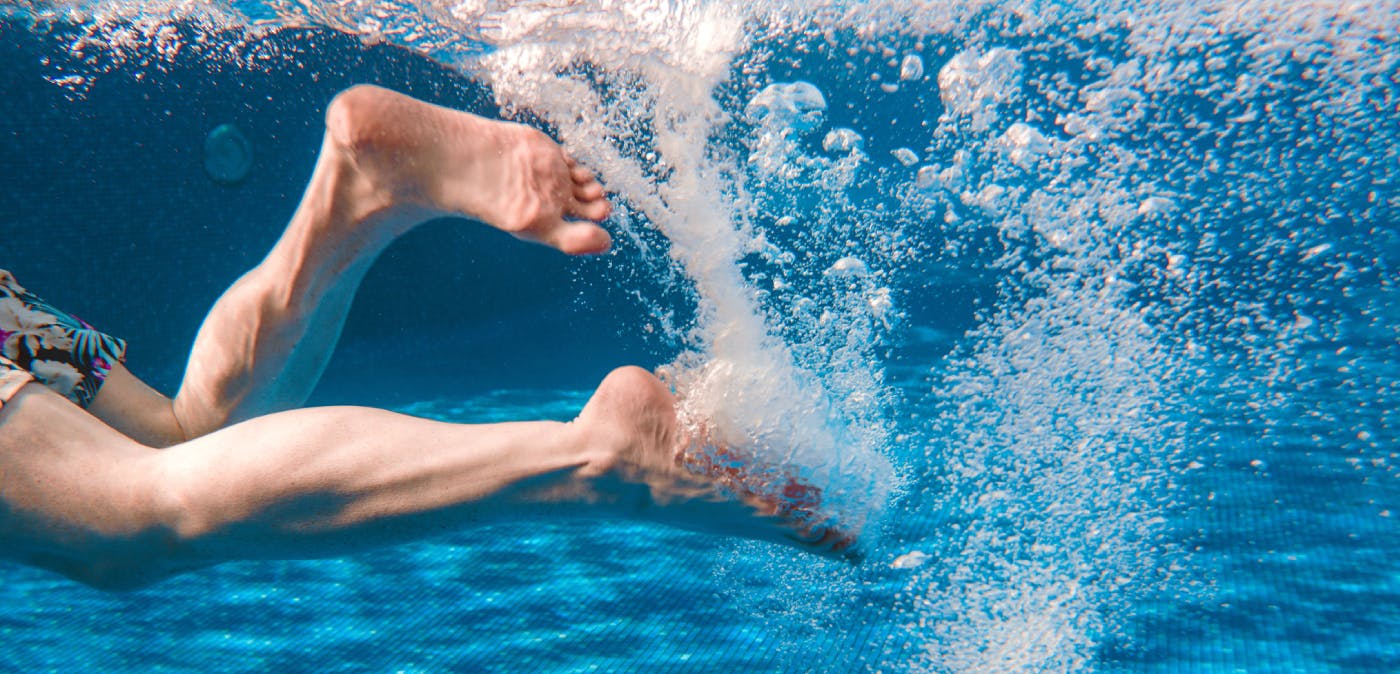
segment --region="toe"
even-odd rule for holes
[[[570,162],[570,174],[573,182],[580,185],[597,181],[596,177],[593,172],[586,168]]]
[[[592,223],[576,222],[565,222],[555,230],[555,235],[550,243],[563,252],[570,255],[578,255],[599,254],[607,251],[611,243],[611,237],[604,229]]]
[[[604,192],[602,185],[594,180],[583,184],[575,184],[573,191],[574,198],[581,202],[587,202],[602,199]]]
[[[600,196],[598,198],[587,200],[579,199],[571,206],[569,214],[576,217],[597,222],[606,219],[611,212],[611,203]]]

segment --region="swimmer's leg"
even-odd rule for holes
[[[228,289],[211,310],[197,335],[180,389],[173,403],[144,385],[118,365],[90,409],[95,415],[134,438],[160,446],[199,436],[228,424],[301,405],[323,373],[360,281],[375,259],[395,238],[427,219],[445,215],[469,216],[526,239],[541,242],[571,254],[598,253],[609,247],[609,235],[593,222],[607,217],[610,207],[592,173],[576,165],[556,144],[538,130],[430,105],[384,89],[360,85],[341,94],[329,106],[321,154],[301,202],[288,227],[265,259]]]
[[[98,587],[123,588],[145,585],[180,572],[238,559],[283,559],[333,556],[455,531],[489,522],[566,517],[639,518],[726,535],[742,535],[831,554],[843,544],[828,536],[810,537],[764,501],[732,497],[702,476],[687,473],[679,464],[683,444],[673,411],[674,400],[661,382],[637,368],[626,368],[609,375],[576,421],[463,425],[426,420],[374,409],[345,407],[307,408],[262,416],[160,451],[137,443],[40,385],[27,384],[0,409],[0,510],[0,557],[44,567]]]
[[[593,484],[605,501],[612,503],[620,516],[643,519],[710,534],[732,535],[787,544],[818,553],[856,559],[851,549],[857,533],[826,524],[822,514],[821,491],[786,477],[776,484],[755,483],[759,477],[735,466],[712,466],[697,473],[697,462],[688,456],[694,438],[686,437],[675,416],[676,401],[668,388],[653,375],[637,367],[623,367],[610,372],[574,423],[586,432],[588,446],[603,449],[608,461],[594,463],[607,469]]]

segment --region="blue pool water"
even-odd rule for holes
[[[749,438],[757,456],[790,462],[827,487],[842,517],[867,519],[862,565],[819,560],[785,549],[622,522],[517,522],[342,559],[228,564],[126,594],[101,593],[32,569],[6,565],[0,591],[0,671],[1400,672],[1400,191],[1397,187],[1400,4],[1393,2],[1150,2],[574,3],[527,2],[153,3],[0,4],[0,263],[38,293],[131,343],[130,369],[170,392],[204,311],[233,278],[258,261],[290,215],[316,155],[325,101],[353,82],[377,82],[439,103],[544,124],[617,193],[614,254],[573,261],[461,221],[431,222],[395,244],[369,274],[314,404],[365,404],[456,422],[573,417],[603,373],[625,363],[668,367],[693,413]]]

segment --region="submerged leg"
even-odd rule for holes
[[[607,217],[610,207],[592,173],[576,165],[555,143],[538,130],[427,104],[384,89],[360,85],[340,94],[327,109],[327,129],[315,169],[292,221],[264,260],[229,288],[210,311],[197,335],[181,386],[172,404],[119,369],[94,401],[92,412],[133,437],[159,445],[199,436],[234,422],[300,405],[314,388],[331,354],[360,281],[377,256],[397,237],[427,219],[445,215],[465,216],[571,254],[600,253],[610,245],[607,233],[592,222]]]
[[[638,368],[623,368],[606,378],[576,421],[463,425],[426,420],[374,409],[345,407],[299,409],[259,417],[160,451],[133,442],[41,386],[26,385],[0,411],[0,513],[0,556],[48,568],[100,587],[138,587],[179,572],[232,560],[325,557],[446,533],[489,522],[534,517],[576,516],[644,519],[707,532],[781,542],[825,554],[835,554],[851,540],[807,531],[769,500],[736,495],[709,476],[692,474],[681,466],[680,452],[687,442],[677,428],[671,395],[659,381]]]

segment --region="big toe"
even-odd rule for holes
[[[586,222],[566,222],[557,227],[549,243],[563,252],[570,255],[578,255],[597,254],[605,252],[610,248],[611,238],[607,231],[595,224]]]

